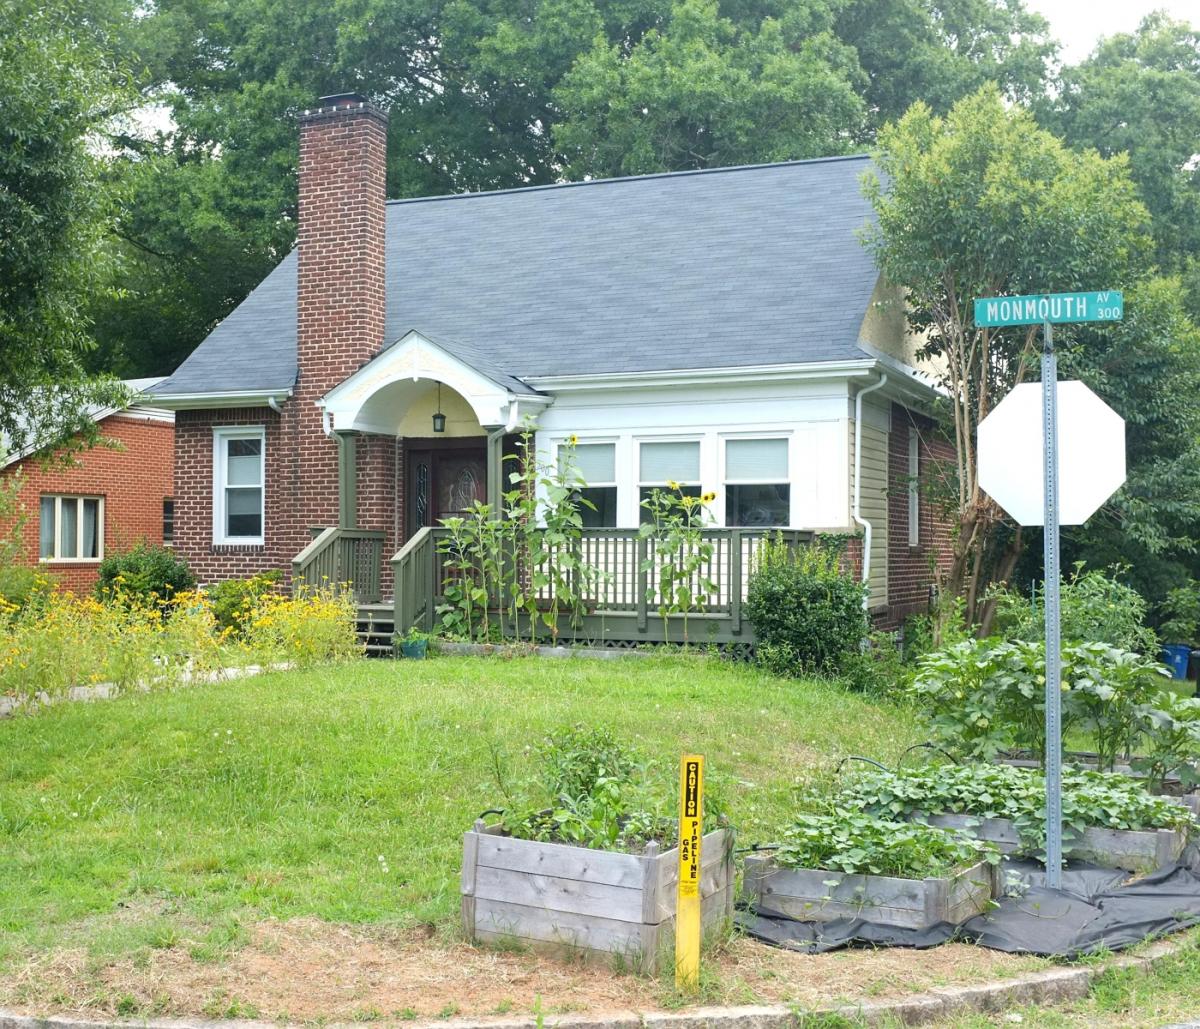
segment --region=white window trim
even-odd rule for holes
[[[726,432],[719,434],[719,444],[720,480],[725,491],[714,508],[719,509],[718,524],[724,528],[728,523],[726,511],[730,486],[780,484],[789,486],[788,501],[788,517],[786,525],[774,527],[780,529],[794,525],[797,499],[794,485],[797,448],[793,443],[794,432],[790,430]],[[778,478],[735,479],[728,477],[728,466],[727,445],[729,441],[754,440],[781,440],[787,442],[786,476]]]
[[[260,546],[264,544],[266,495],[266,430],[264,425],[214,426],[213,436],[213,544],[219,546]],[[225,535],[226,515],[225,505],[226,487],[226,471],[223,459],[224,444],[230,439],[257,439],[261,441],[260,521],[264,533],[257,536],[229,536]]]
[[[39,498],[39,524],[40,522],[40,500],[53,498],[54,502],[54,545],[55,557],[40,557],[40,523],[39,527],[39,563],[61,565],[98,564],[104,557],[105,499],[102,495],[88,494],[42,494]],[[77,502],[76,537],[76,550],[80,553],[83,549],[83,521],[81,500],[97,500],[97,557],[57,557],[61,544],[61,508],[63,500],[71,500]]]
[[[911,426],[908,437],[908,543],[910,547],[918,547],[920,543],[920,506],[919,483],[919,437]]]

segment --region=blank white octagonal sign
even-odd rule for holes
[[[1061,525],[1083,524],[1122,484],[1126,477],[1124,420],[1081,381],[1058,382],[1059,492]],[[1019,524],[1031,526],[1044,524],[1044,442],[1041,383],[1027,383],[1016,386],[978,426],[979,485]]]

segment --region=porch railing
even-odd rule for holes
[[[559,616],[558,637],[633,642],[644,641],[753,642],[752,628],[742,614],[755,552],[765,535],[779,533],[791,547],[807,545],[815,535],[809,531],[729,528],[704,530],[702,536],[712,547],[711,556],[700,572],[715,584],[713,595],[688,616],[686,626],[681,615],[670,616],[665,624],[657,612],[655,542],[641,537],[635,529],[584,529],[580,545],[580,558],[592,570],[579,586],[586,612],[580,625],[572,627],[565,612]],[[402,632],[413,626],[431,632],[436,621],[436,608],[442,601],[447,555],[440,552],[440,544],[450,533],[439,527],[421,529],[393,558],[396,628]],[[553,598],[549,587],[538,594],[538,600],[547,607]],[[650,571],[642,570],[648,560]]]
[[[331,527],[321,530],[308,545],[292,560],[292,580],[294,586],[325,587],[349,584],[358,603],[377,603],[382,599],[381,580],[385,532],[381,530],[351,529]]]

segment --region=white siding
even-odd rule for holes
[[[538,445],[543,461],[552,461],[559,442],[575,433],[581,442],[606,440],[616,443],[619,526],[630,527],[638,525],[638,444],[645,439],[693,439],[699,441],[701,487],[718,495],[712,509],[718,526],[725,523],[724,439],[741,436],[781,436],[789,439],[791,528],[848,530],[850,526],[848,502],[849,490],[847,438],[849,387],[845,379],[588,390],[560,393],[539,418]]]

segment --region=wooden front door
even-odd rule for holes
[[[405,440],[405,489],[407,534],[409,538],[421,527],[438,525],[441,519],[462,515],[475,502],[487,502],[487,460],[486,439],[472,439],[446,440]]]

